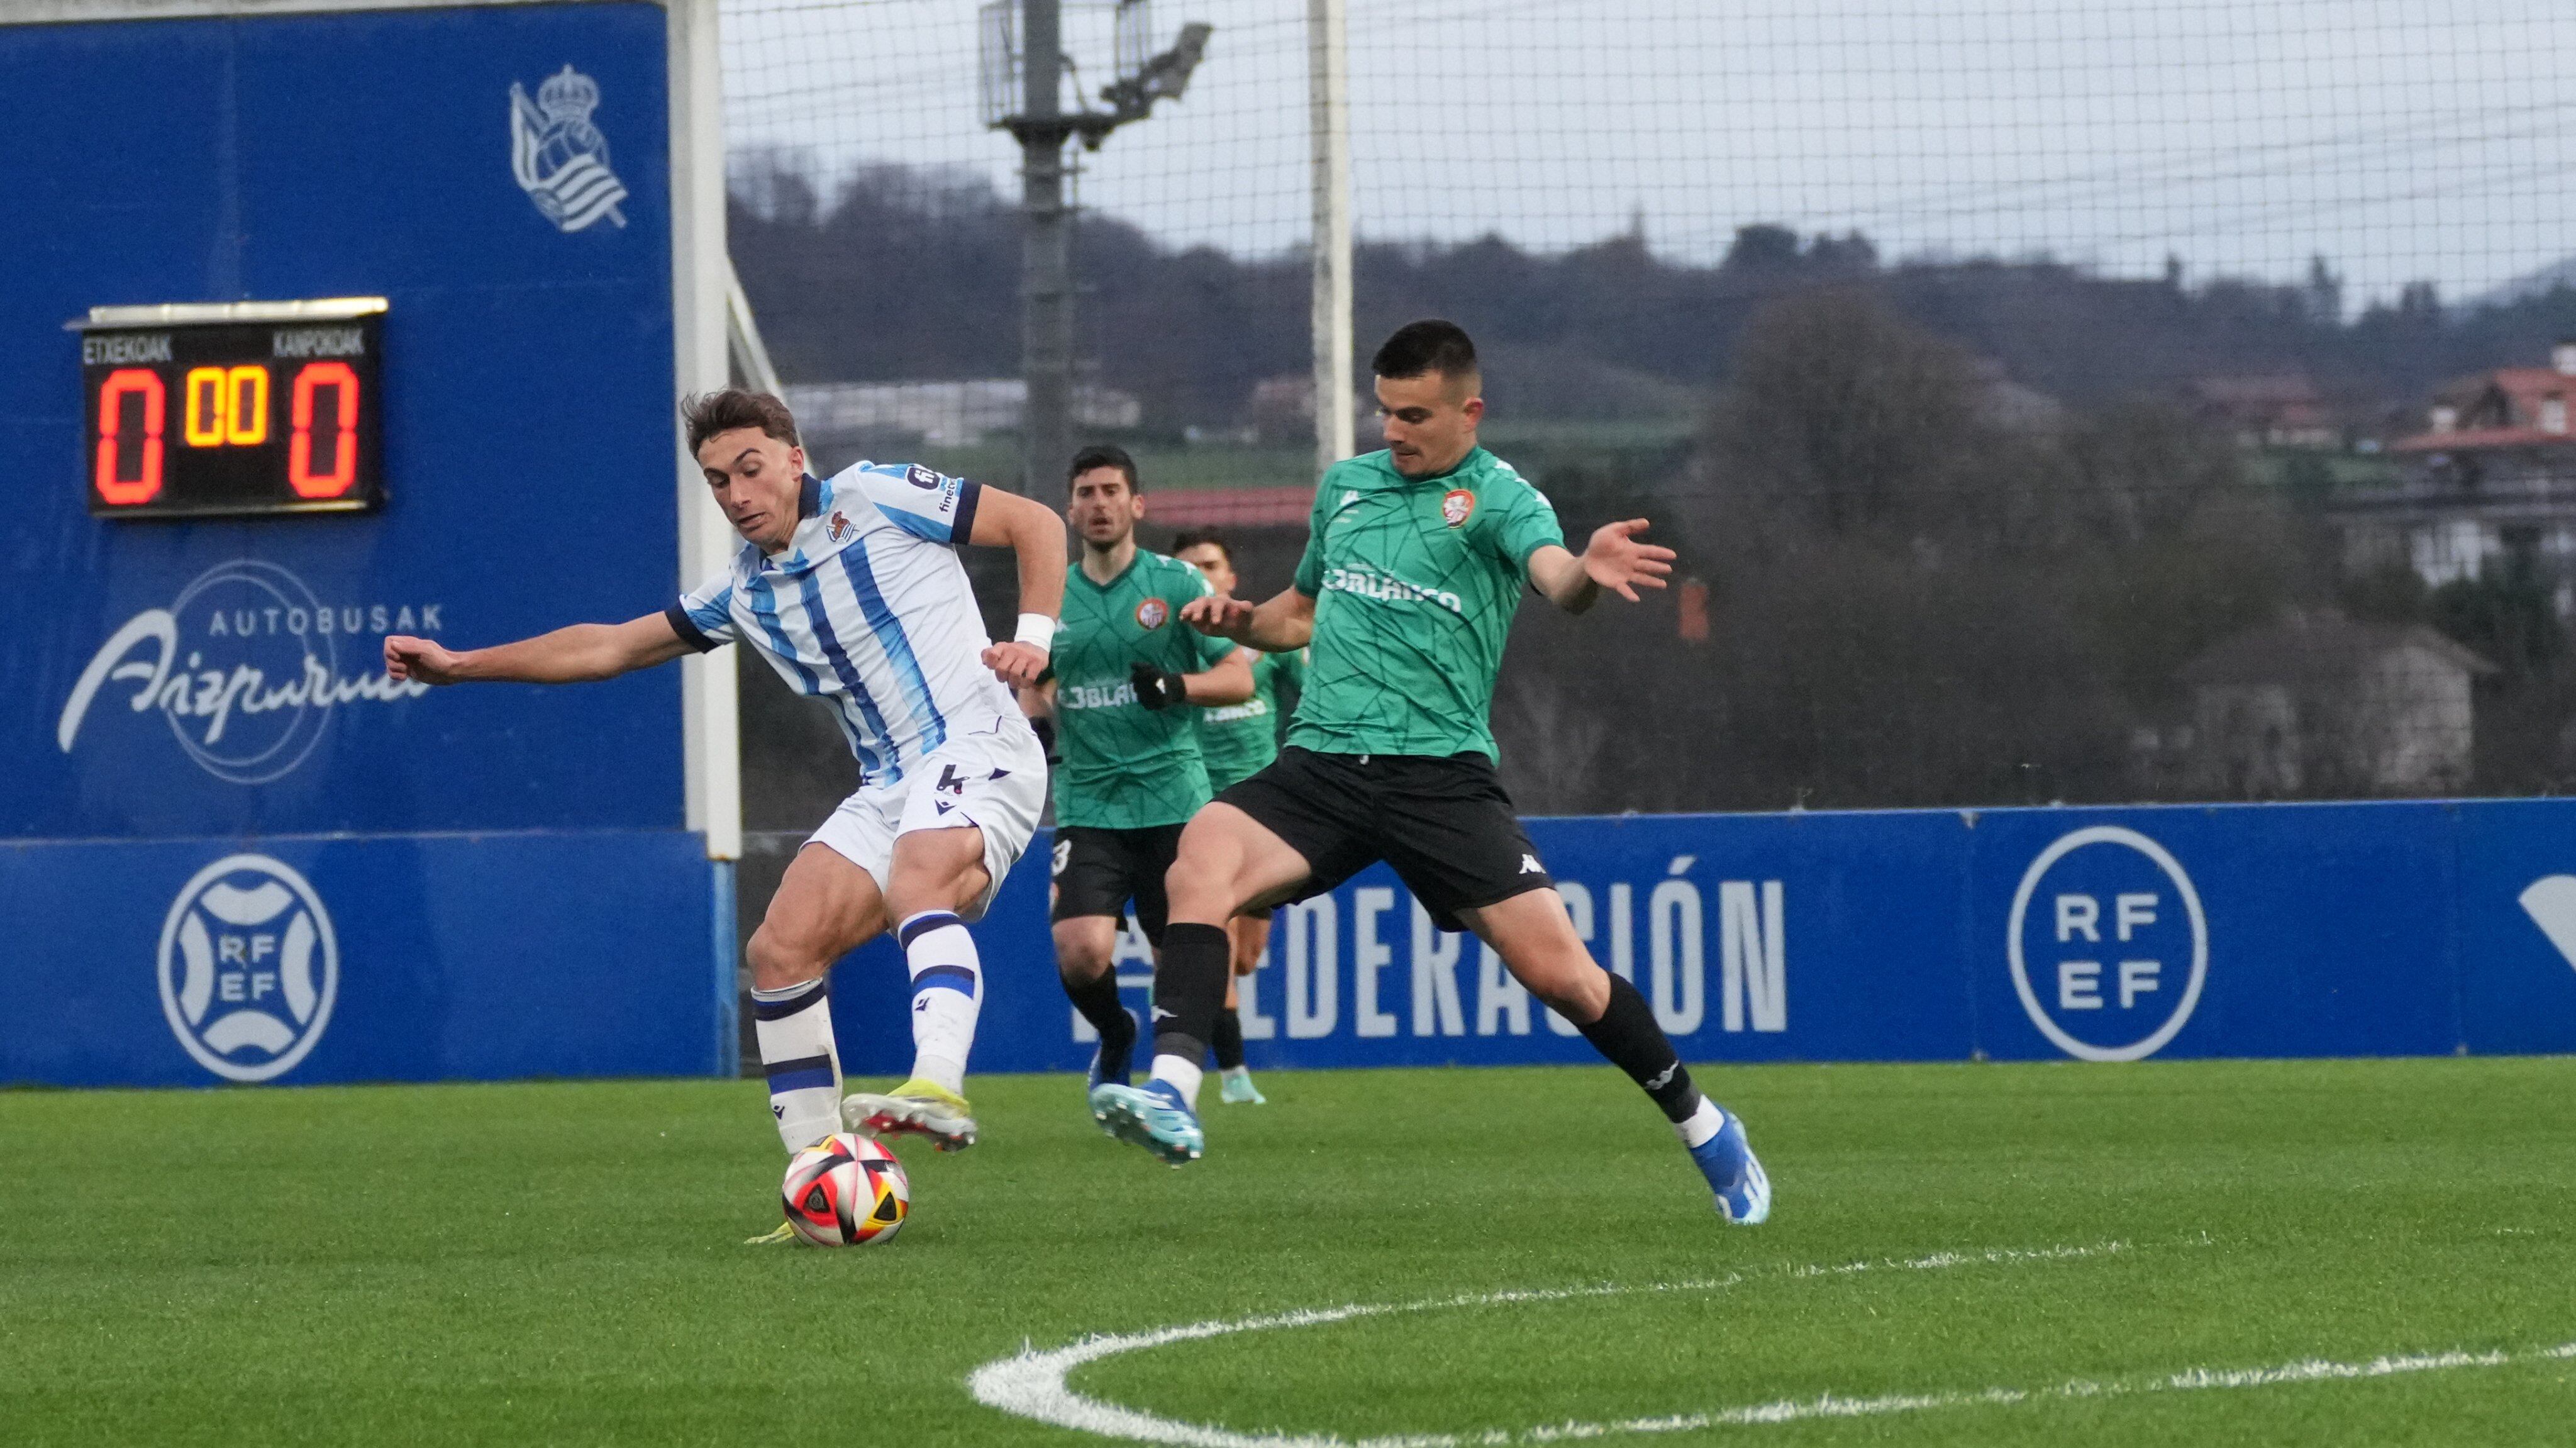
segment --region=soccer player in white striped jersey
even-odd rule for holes
[[[1066,581],[1064,523],[1042,503],[914,466],[861,463],[825,481],[808,474],[791,412],[773,396],[730,389],[693,398],[683,406],[689,442],[719,506],[745,542],[727,569],[662,610],[615,625],[581,624],[492,648],[453,652],[430,640],[394,635],[384,645],[388,674],[433,684],[488,680],[551,683],[604,679],[740,639],[759,649],[790,686],[831,706],[859,764],[860,784],[797,854],[748,947],[758,1038],[780,1138],[791,1153],[839,1129],[926,1134],[947,1151],[971,1145],[977,1135],[962,1081],[983,992],[979,956],[964,923],[978,918],[1032,836],[1048,793],[1047,760],[1013,693],[1044,673]],[[890,1092],[843,1095],[828,1006],[828,967],[842,955],[891,927],[908,960],[916,1057],[912,1077]],[[966,543],[1014,548],[1022,610],[1015,640],[991,644],[954,546]]]

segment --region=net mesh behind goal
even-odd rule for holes
[[[2576,102],[2556,10],[2532,4],[1839,1],[1715,6],[1676,0],[1367,0],[1348,19],[1359,349],[1414,315],[1457,318],[1487,356],[1488,441],[1551,493],[1575,543],[1609,516],[1649,516],[1682,552],[1686,586],[1581,622],[1525,611],[1496,709],[1508,774],[1533,811],[2554,791],[2575,775],[2576,484],[2551,343],[2576,331],[2576,194],[2560,184]],[[1018,148],[988,121],[982,9],[966,0],[726,0],[724,20],[735,261],[825,456],[898,449],[981,476],[1018,472]],[[1159,0],[1143,33],[1158,48],[1186,20],[1215,26],[1189,91],[1077,159],[1078,430],[1126,442],[1175,498],[1291,496],[1310,481],[1308,22],[1304,0]],[[1092,104],[1121,68],[1116,4],[1067,5],[1068,104]]]

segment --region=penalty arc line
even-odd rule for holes
[[[2274,1366],[2238,1369],[2193,1368],[2162,1376],[2108,1382],[2077,1380],[2053,1386],[1786,1400],[1698,1413],[1603,1422],[1351,1439],[1331,1434],[1247,1432],[1177,1420],[1082,1396],[1066,1382],[1073,1369],[1101,1359],[1189,1341],[1427,1311],[1674,1292],[1725,1290],[1747,1279],[1739,1273],[1719,1278],[1628,1286],[1610,1285],[1470,1294],[1404,1303],[1352,1304],[1182,1325],[1138,1333],[1097,1335],[1046,1352],[1030,1348],[976,1368],[966,1383],[978,1402],[1015,1416],[1104,1437],[1193,1448],[1444,1448],[1572,1441],[1606,1437],[2036,1402],[2373,1378],[2419,1372],[2576,1358],[2576,1342],[2520,1353],[2496,1351],[2385,1355],[2361,1363],[2310,1359]],[[1935,1254],[1919,1258],[1797,1267],[1784,1274],[1792,1278],[2057,1261],[2113,1255],[2130,1249],[2111,1241],[2098,1246]]]

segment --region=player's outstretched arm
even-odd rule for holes
[[[1255,689],[1254,652],[1247,648],[1238,648],[1208,670],[1183,676],[1188,704],[1205,706],[1224,706],[1243,702],[1251,698]]]
[[[1008,546],[1016,552],[1021,628],[1018,639],[990,646],[981,658],[1002,682],[1017,689],[1032,688],[1048,668],[1047,644],[1031,641],[1032,618],[1045,620],[1043,633],[1051,637],[1054,621],[1060,617],[1067,567],[1065,523],[1052,509],[1023,496],[988,487],[981,490],[968,542],[980,546]]]
[[[1552,544],[1539,547],[1528,557],[1527,574],[1533,586],[1567,612],[1579,614],[1591,608],[1605,588],[1632,602],[1639,601],[1635,587],[1664,589],[1676,555],[1671,549],[1638,541],[1635,536],[1651,526],[1645,518],[1606,523],[1592,535],[1582,556]]]
[[[1260,605],[1222,595],[1209,595],[1184,604],[1179,617],[1202,633],[1228,639],[1268,653],[1281,653],[1304,647],[1311,641],[1316,599],[1291,586]]]
[[[1216,708],[1249,700],[1255,690],[1254,655],[1249,648],[1237,648],[1207,670],[1194,673],[1170,673],[1144,661],[1134,664],[1130,674],[1141,704],[1152,710],[1179,703]]]
[[[600,680],[661,663],[694,651],[680,637],[665,614],[655,613],[618,624],[578,624],[520,641],[474,650],[452,651],[429,639],[398,635],[388,636],[384,648],[385,671],[391,678],[440,685],[472,681],[559,683]]]

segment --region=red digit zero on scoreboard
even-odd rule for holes
[[[83,468],[89,511],[100,516],[155,517],[368,510],[383,503],[380,367],[385,301],[379,297],[303,301],[98,307],[71,328],[81,334],[86,452]]]

